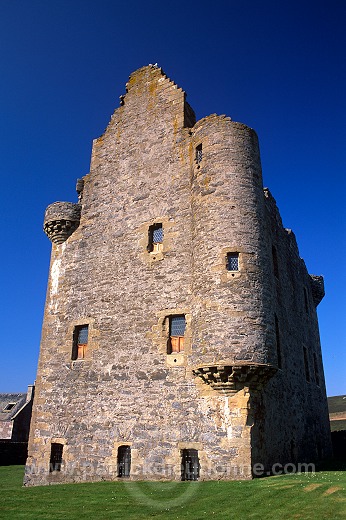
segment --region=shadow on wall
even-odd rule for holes
[[[338,460],[346,461],[346,430],[342,430],[338,431],[333,431],[331,434],[333,448],[334,458]]]
[[[28,442],[15,442],[3,440],[0,440],[0,466],[17,465],[24,465],[26,462],[28,450]]]

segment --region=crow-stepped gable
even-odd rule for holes
[[[25,480],[26,485],[105,479],[158,479],[179,480],[251,478],[257,462],[269,473],[275,463],[313,462],[331,454],[330,435],[316,308],[324,294],[323,278],[308,274],[291,230],[284,229],[276,204],[268,189],[263,189],[257,133],[245,125],[214,114],[197,121],[184,92],[156,66],[149,65],[134,72],[104,134],[93,143],[90,172],[77,183],[78,203],[53,203],[46,211],[44,228],[53,245]]]

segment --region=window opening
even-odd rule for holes
[[[131,459],[131,447],[127,445],[123,445],[118,447],[118,451],[117,466],[118,477],[129,477],[130,475]]]
[[[202,160],[203,156],[202,148],[202,144],[199,144],[196,148],[196,153],[195,158],[198,165]]]
[[[61,471],[62,460],[63,448],[63,444],[59,443],[52,443],[51,445],[50,466],[50,472],[57,471]]]
[[[73,345],[72,356],[72,360],[84,359],[86,352],[88,341],[88,325],[84,325],[80,326],[76,326],[74,330]]]
[[[200,473],[200,465],[198,455],[198,451],[195,449],[183,449],[182,452],[181,475],[181,481],[195,481],[199,479]]]
[[[281,369],[282,367],[281,345],[280,340],[280,335],[278,319],[276,315],[275,316],[275,330],[276,340],[277,360],[278,368]]]
[[[157,252],[162,251],[163,245],[163,227],[162,223],[157,223],[150,226],[148,232],[149,237],[148,238],[148,244],[147,248],[149,252]]]
[[[314,369],[315,381],[318,387],[320,384],[320,380],[319,375],[318,364],[317,357],[316,353],[313,353]]]
[[[309,369],[308,356],[308,352],[306,347],[303,347],[304,362],[305,374],[307,383],[308,382],[310,382],[310,374]]]
[[[231,253],[227,253],[227,262],[226,267],[228,271],[238,271],[239,269],[239,253],[229,252]]]
[[[278,259],[277,255],[277,251],[275,247],[276,246],[272,246],[272,255],[273,263],[274,275],[278,280],[279,276]]]
[[[16,403],[8,403],[4,409],[2,410],[5,412],[7,412],[11,410],[15,407]]]
[[[178,315],[169,317],[169,336],[168,349],[168,353],[178,353],[184,351],[184,338],[186,326],[186,322],[185,315]]]
[[[304,294],[304,302],[305,312],[308,313],[309,311],[308,299],[308,295],[306,287],[303,288]]]

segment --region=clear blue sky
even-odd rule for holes
[[[212,113],[225,114],[254,128],[259,134],[264,180],[278,202],[285,227],[292,228],[296,234],[301,256],[305,259],[309,273],[325,275],[326,296],[318,308],[328,395],[346,394],[345,303],[345,233],[346,95],[345,52],[346,2],[342,0],[231,0],[166,2],[162,0],[0,0],[0,95],[1,117],[0,129],[1,207],[1,277],[0,392],[22,391],[35,380],[51,244],[41,230],[45,206],[57,200],[76,201],[75,180],[88,172],[92,139],[102,134],[123,93],[129,74],[141,66],[157,62],[171,79],[185,90],[198,118]]]

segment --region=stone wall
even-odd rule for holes
[[[1,421],[0,424],[0,440],[7,439],[11,439],[12,435],[13,426],[13,422],[11,421]]]
[[[292,345],[300,352],[302,336],[309,338],[321,364],[315,312],[312,306],[309,327],[296,338],[283,339],[285,365],[278,369],[274,314],[278,314],[282,335],[290,334],[296,316],[301,313],[301,283],[308,287],[308,276],[301,260],[289,266],[294,241],[282,228],[263,193],[257,137],[253,130],[222,116],[209,116],[196,123],[192,109],[185,100],[185,93],[163,74],[162,70],[151,65],[132,73],[126,91],[104,134],[94,141],[90,171],[80,192],[81,213],[79,225],[63,242],[53,243],[25,484],[117,478],[117,450],[120,445],[131,445],[131,478],[181,479],[181,450],[197,448],[201,466],[200,478],[250,478],[252,460],[271,461],[270,438],[274,439],[273,458],[286,459],[286,445],[294,418],[275,434],[269,430],[273,415],[275,426],[282,428],[286,414],[277,403],[278,391],[292,414],[296,405],[302,406],[301,414],[310,409],[313,422],[324,405],[323,371],[320,365],[321,383],[312,396],[320,399],[313,407],[299,357],[290,358]],[[292,304],[290,292],[281,297],[286,285],[274,283],[271,244],[274,239],[286,275],[300,266],[288,290],[299,292],[286,329],[283,305]],[[171,355],[167,350],[169,316],[186,315],[185,350]],[[89,325],[89,339],[84,359],[71,360],[75,326]],[[162,223],[164,236],[161,250],[148,252],[148,229],[155,223]],[[63,444],[63,471],[49,473],[51,443]],[[239,272],[228,272],[225,267],[227,251],[239,253]],[[298,426],[297,442],[303,438],[305,423]],[[297,396],[303,387],[304,396],[291,402],[292,391]],[[196,147],[202,145],[202,156],[196,157]]]

